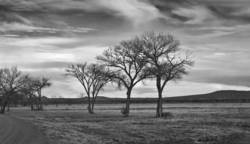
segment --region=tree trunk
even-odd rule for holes
[[[30,102],[31,111],[34,111],[35,109],[34,105],[35,103],[35,99],[33,98],[31,98],[31,104]]]
[[[156,117],[162,117],[163,113],[162,102],[162,93],[161,82],[161,78],[159,77],[157,77],[156,82],[158,93],[157,107],[156,112]]]
[[[90,107],[91,111],[91,114],[94,114],[94,104],[93,101]]]
[[[0,113],[3,114],[5,113],[5,109],[8,103],[7,101],[4,101],[2,104]]]
[[[157,106],[156,117],[162,117],[163,113],[162,100],[162,91],[159,92],[158,90],[158,95]]]
[[[91,110],[92,108],[92,113],[94,113],[94,108],[96,97],[97,96],[93,96],[92,101]]]
[[[38,105],[37,110],[42,111],[43,110],[42,97],[41,90],[42,89],[38,90],[38,97],[39,95],[38,101]]]
[[[92,108],[92,104],[90,94],[88,94],[88,108],[87,106],[88,112],[89,114],[93,114],[94,113]]]
[[[125,108],[122,110],[122,113],[125,117],[129,116],[130,110],[130,101],[132,88],[128,88],[127,92],[127,96]]]
[[[5,113],[6,106],[8,105],[8,94],[6,97],[6,95],[2,97],[1,102],[1,108],[0,113],[3,114]]]
[[[94,114],[94,101],[91,106],[92,111]]]
[[[32,103],[30,106],[31,106],[31,111],[34,111],[34,107]]]
[[[29,102],[31,110],[32,111],[34,111],[34,100],[32,96],[30,94],[29,98]]]
[[[92,104],[90,102],[88,105],[88,110],[89,114],[94,114],[92,107]]]
[[[10,110],[10,104],[8,102],[7,107],[7,112],[11,111]]]

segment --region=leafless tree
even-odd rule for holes
[[[119,44],[104,51],[103,55],[97,57],[97,59],[103,63],[110,68],[111,72],[110,76],[112,77],[113,81],[117,83],[119,87],[119,88],[124,87],[125,87],[127,91],[126,93],[127,97],[126,104],[125,108],[122,111],[122,115],[123,113],[125,117],[129,115],[131,93],[134,86],[144,79],[148,77],[147,76],[144,72],[144,71],[146,64],[146,59],[142,52],[143,49],[142,44],[140,39],[136,37],[135,39],[120,42]]]
[[[38,90],[36,85],[37,85],[38,82],[39,84],[39,80],[36,79],[27,75],[25,79],[24,85],[22,87],[20,91],[20,94],[25,96],[26,98],[27,99],[32,111],[37,109],[37,108],[35,108],[35,104],[38,107],[37,104],[38,106],[38,97],[37,92]]]
[[[0,69],[0,86],[1,104],[1,109],[0,113],[5,113],[6,106],[9,104],[10,100],[10,98],[16,94],[18,94],[17,93],[23,85],[25,80],[25,76],[23,76],[19,70],[15,67],[11,67],[13,68],[6,68]]]
[[[42,93],[42,89],[46,88],[47,87],[51,86],[51,83],[50,83],[48,78],[43,77],[40,79],[35,79],[33,83],[34,84],[33,86],[37,93],[38,97],[37,107],[36,110],[43,110],[43,106]]]
[[[179,46],[179,41],[178,41],[171,35],[166,35],[161,33],[157,34],[153,32],[149,32],[151,33],[146,33],[141,37],[143,41],[143,45],[144,55],[147,57],[148,61],[147,70],[149,74],[150,72],[151,78],[156,78],[156,85],[158,93],[157,107],[156,116],[158,117],[162,117],[163,113],[162,100],[162,94],[165,87],[168,82],[174,80],[181,79],[184,74],[187,74],[187,67],[192,66],[193,62],[190,58],[190,56],[186,54],[188,53],[182,51]]]
[[[84,63],[86,64],[80,64],[72,65],[67,69],[67,73],[78,79],[78,80],[82,85],[87,95],[88,101],[88,112],[91,114],[95,113],[94,112],[94,107],[96,99],[101,89],[109,82],[110,78],[106,76],[106,67],[103,65],[94,64],[90,64]]]

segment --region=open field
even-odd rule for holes
[[[250,140],[250,103],[239,104],[201,104],[195,103],[197,104],[169,104],[165,105],[165,111],[172,113],[168,118],[157,119],[154,117],[155,113],[155,104],[140,104],[132,105],[131,116],[126,118],[121,116],[120,111],[121,105],[116,104],[112,105],[96,105],[96,114],[92,115],[88,114],[86,110],[86,105],[73,105],[45,106],[45,111],[41,112],[32,112],[27,108],[15,108],[11,110],[10,115],[23,119],[32,123],[38,127],[51,141],[56,140],[60,144],[127,144],[183,144],[249,144]]]

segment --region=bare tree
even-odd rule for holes
[[[43,106],[42,93],[42,89],[47,87],[51,86],[51,83],[50,83],[48,78],[42,77],[44,78],[34,80],[33,85],[35,90],[36,90],[38,97],[37,107],[36,110],[43,110]]]
[[[81,64],[71,65],[67,70],[68,73],[74,77],[78,79],[78,80],[82,85],[87,95],[88,101],[88,112],[91,114],[95,113],[94,112],[94,107],[96,99],[101,89],[108,83],[110,79],[106,74],[106,69],[104,65],[93,64],[89,64],[85,63],[86,64]]]
[[[117,83],[119,88],[124,87],[125,87],[127,91],[126,93],[127,97],[126,104],[125,108],[121,111],[124,116],[129,116],[131,92],[134,87],[134,86],[147,77],[146,73],[144,73],[144,71],[146,64],[146,59],[142,52],[143,49],[142,44],[140,39],[136,37],[135,39],[120,42],[120,44],[116,46],[112,47],[105,51],[104,51],[103,55],[97,57],[98,60],[102,62],[107,66],[110,68],[111,72],[110,76],[112,77],[113,81]]]
[[[6,68],[0,69],[0,85],[1,103],[1,109],[0,113],[4,114],[5,112],[6,107],[9,103],[10,102],[10,98],[16,94],[20,89],[24,83],[25,77],[26,76],[22,76],[21,72],[15,67],[11,67],[13,68]]]
[[[32,77],[28,76],[26,76],[24,84],[21,89],[20,92],[20,94],[25,96],[28,101],[28,103],[30,106],[32,111],[35,110],[35,105],[38,105],[38,99],[37,90],[38,92],[37,87],[37,83],[38,83],[40,82],[36,79]]]
[[[182,51],[179,47],[179,42],[171,35],[157,34],[153,32],[149,33],[147,33],[142,36],[143,44],[144,55],[146,56],[148,60],[147,71],[151,74],[151,78],[155,78],[156,80],[156,85],[158,93],[157,107],[156,116],[158,117],[162,117],[163,113],[162,100],[162,94],[165,87],[168,82],[174,80],[181,79],[184,74],[187,74],[187,67],[192,65],[194,63],[190,59],[188,55]]]

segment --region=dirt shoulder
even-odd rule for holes
[[[49,144],[47,138],[44,136],[42,134],[37,128],[30,124],[22,120],[20,120],[11,116],[7,115],[0,115],[0,143],[3,144]]]

